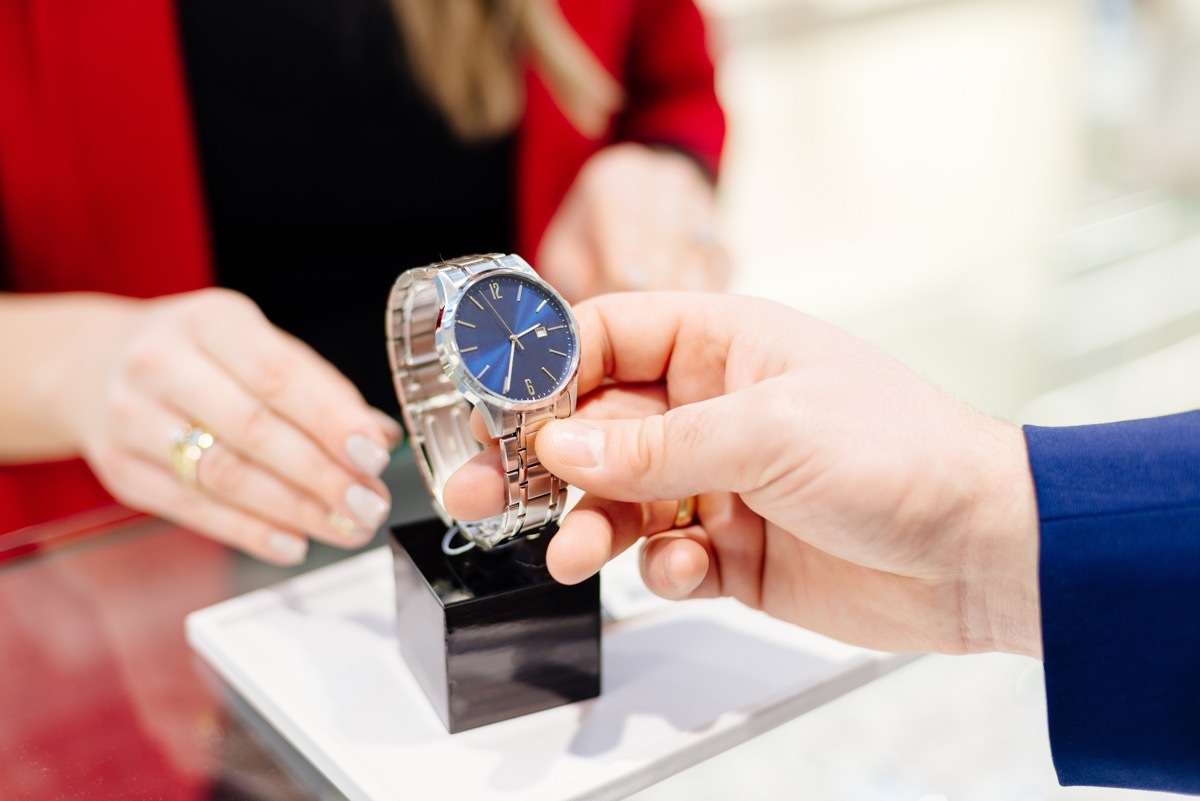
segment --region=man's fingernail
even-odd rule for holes
[[[305,559],[308,548],[307,541],[303,538],[286,532],[276,531],[268,535],[267,544],[270,550],[275,553],[280,560],[287,564],[298,564]]]
[[[377,530],[387,517],[390,510],[390,504],[383,498],[365,486],[359,485],[353,485],[345,492],[345,499],[347,506],[356,518],[371,532]]]
[[[378,477],[390,462],[390,457],[387,451],[372,440],[361,434],[353,434],[346,440],[346,451],[352,462],[368,475]]]
[[[670,548],[666,548],[661,558],[663,579],[668,587],[674,588],[678,588],[678,583],[675,579],[671,565],[671,553]]]
[[[558,458],[567,466],[579,468],[595,468],[602,464],[604,455],[605,439],[603,430],[597,426],[582,421],[569,419],[555,422],[550,428],[551,445]]]

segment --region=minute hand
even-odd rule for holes
[[[517,344],[522,350],[524,349],[523,345],[517,339],[517,335],[514,334],[512,330],[504,320],[485,295],[484,299],[489,308],[500,322],[509,335],[509,339]]]
[[[510,356],[508,362],[508,367],[502,391],[502,394],[507,394],[510,390],[513,365],[513,357],[514,357],[517,344],[519,344],[515,338],[510,338],[512,343],[510,346]]]

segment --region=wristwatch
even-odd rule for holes
[[[389,296],[386,324],[389,356],[395,385],[411,444],[439,516],[449,525],[456,524],[441,502],[446,478],[483,448],[470,434],[469,419],[472,405],[480,411],[491,437],[498,438],[507,479],[506,508],[500,515],[480,521],[457,521],[463,537],[487,550],[556,522],[566,502],[566,484],[539,463],[533,445],[537,433],[549,420],[571,416],[575,406],[579,357],[578,327],[566,301],[518,255],[488,254],[460,258],[408,270],[398,277]]]

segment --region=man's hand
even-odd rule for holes
[[[768,301],[717,295],[637,293],[602,297],[576,306],[583,348],[580,372],[581,407],[575,418],[548,423],[536,439],[537,456],[553,473],[588,492],[549,545],[548,566],[557,580],[573,584],[595,573],[606,561],[644,537],[642,574],[650,589],[668,598],[731,596],[783,619],[852,643],[885,650],[957,652],[998,650],[1039,653],[1036,504],[1021,431],[959,403],[875,347],[806,315]],[[458,519],[479,519],[498,512],[503,502],[503,475],[495,447],[485,450],[446,483],[446,506]],[[672,529],[677,500],[699,494],[698,521],[688,528]]]

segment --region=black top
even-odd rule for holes
[[[178,0],[183,54],[189,83],[218,282],[251,296],[275,324],[305,340],[351,378],[372,405],[397,412],[384,343],[384,312],[391,283],[403,269],[472,253],[513,250],[512,136],[474,147],[460,142],[413,83],[387,0]]]

